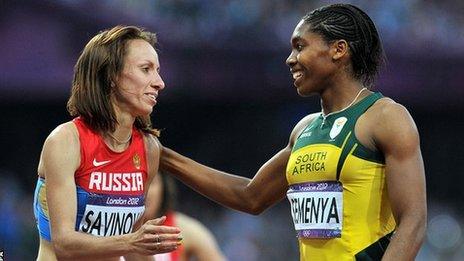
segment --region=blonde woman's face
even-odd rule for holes
[[[135,117],[148,115],[152,112],[154,104],[156,105],[159,92],[164,89],[165,85],[160,75],[160,66],[157,52],[146,40],[137,39],[131,40],[127,43],[127,52],[125,56],[123,68],[116,80],[115,85],[115,104],[120,110],[128,112]]]

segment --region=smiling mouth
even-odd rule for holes
[[[148,93],[144,95],[148,96],[151,100],[156,102],[157,95],[153,94],[150,94]]]
[[[292,75],[294,80],[296,80],[302,77],[303,73],[302,75],[302,72],[298,71],[297,72],[293,72]]]

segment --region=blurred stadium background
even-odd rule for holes
[[[38,241],[32,210],[32,200],[38,159],[43,141],[55,126],[70,119],[65,108],[75,61],[86,42],[100,30],[119,24],[135,24],[158,33],[162,73],[167,87],[161,94],[153,116],[155,126],[164,130],[161,139],[163,144],[208,165],[245,176],[252,177],[259,166],[286,144],[290,132],[295,123],[306,114],[320,110],[317,98],[300,98],[296,93],[285,60],[290,51],[289,38],[298,20],[309,10],[334,1],[226,0],[152,0],[137,1],[43,0],[0,0],[0,146],[0,250],[5,250],[6,260],[33,260],[36,256]],[[379,1],[359,0],[350,2],[359,5],[373,18],[383,39],[388,59],[375,88],[408,107],[420,131],[427,178],[429,213],[428,234],[417,260],[464,260],[464,211],[463,166],[464,98],[464,2],[457,0],[399,0]],[[298,251],[286,199],[258,217],[244,214],[221,207],[179,183],[178,209],[202,221],[216,236],[222,249],[230,260],[298,260]]]

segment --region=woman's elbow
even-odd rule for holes
[[[261,214],[264,210],[265,209],[259,208],[251,208],[245,211],[246,212],[249,214],[254,215],[256,216]]]
[[[237,209],[243,212],[254,215],[259,215],[269,208],[272,204],[269,200],[266,199],[261,197],[254,192],[249,190],[245,190],[244,193],[241,194],[239,198],[238,204],[238,208]]]
[[[72,245],[66,238],[65,236],[55,236],[57,237],[52,237],[52,242],[54,250],[57,260],[68,260],[73,258],[75,257],[71,254],[73,253],[71,249]]]
[[[269,206],[263,203],[259,202],[251,202],[248,204],[249,206],[245,212],[256,216],[259,215],[265,211]]]

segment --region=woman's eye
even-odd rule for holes
[[[144,67],[141,69],[145,72],[149,72],[149,68],[148,67]]]
[[[303,47],[301,44],[297,44],[296,47],[297,50],[300,51],[304,48]]]

